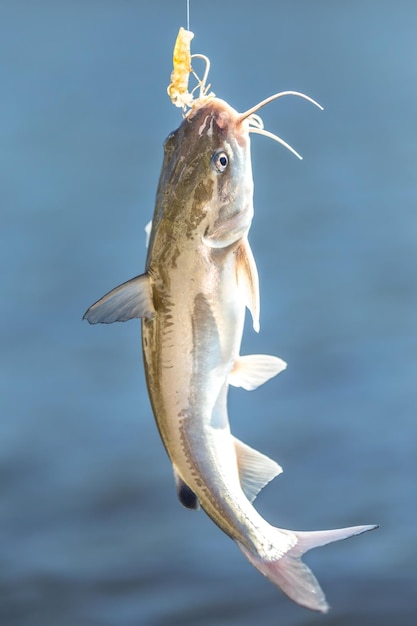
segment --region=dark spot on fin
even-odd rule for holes
[[[179,475],[174,465],[173,467],[174,477],[175,481],[177,496],[182,505],[186,508],[194,510],[198,510],[200,506],[197,496],[195,494],[182,479]]]
[[[182,505],[186,508],[194,510],[198,510],[200,505],[197,497],[191,489],[183,482],[177,486],[177,495]]]

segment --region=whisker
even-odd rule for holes
[[[249,127],[249,132],[262,135],[270,138],[284,146],[298,158],[303,161],[303,157],[290,145],[278,136],[268,131],[263,128],[253,127]]]
[[[324,108],[316,101],[302,92],[292,91],[284,91],[273,95],[267,98],[256,105],[247,111],[241,114],[238,119],[238,123],[242,122],[242,121],[255,113],[261,108],[272,101],[284,96],[291,95],[299,97],[308,101],[316,106],[321,110]]]
[[[258,115],[254,113],[247,118],[249,123],[251,127],[256,128],[262,129],[264,128],[264,124],[262,118]]]

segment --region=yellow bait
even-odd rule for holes
[[[188,88],[189,76],[192,71],[191,62],[191,54],[190,47],[191,41],[194,37],[194,33],[181,27],[180,28],[175,44],[173,54],[173,70],[171,74],[171,82],[167,89],[167,92],[172,102],[175,106],[183,108],[191,106],[193,99],[193,94],[188,92]]]
[[[191,55],[191,42],[195,33],[180,27],[174,47],[173,56],[173,70],[171,74],[171,82],[166,91],[174,105],[185,110],[194,106],[196,102],[208,97],[214,97],[213,93],[208,93],[210,86],[206,84],[210,66],[210,61],[205,55],[197,54]],[[199,58],[203,60],[206,66],[202,81],[192,68],[191,61],[194,58]],[[189,77],[192,72],[198,83],[190,93],[188,89]],[[194,98],[194,90],[200,88],[199,98]]]

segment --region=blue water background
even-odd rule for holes
[[[116,0],[3,0],[0,5],[0,221],[1,304],[0,481],[0,624],[7,626],[152,626],[351,625],[408,626],[417,623],[417,323],[417,7],[416,2],[271,0],[191,2],[191,27],[196,34],[192,50],[210,56],[212,90],[242,111],[274,92],[287,88],[304,91],[324,104],[325,112],[292,97],[271,104],[261,113],[268,129],[281,135],[305,156],[302,162],[268,139],[253,136],[255,215],[250,237],[261,281],[261,332],[257,336],[247,324],[242,352],[270,352],[288,360],[288,371],[251,394],[233,389],[230,396],[231,429],[246,442],[277,459],[286,471],[258,496],[257,507],[271,523],[296,530],[379,522],[379,531],[316,551],[307,558],[324,588],[333,610],[325,617],[294,606],[248,564],[237,548],[204,514],[186,511],[176,501],[170,467],[151,416],[141,360],[139,322],[95,328],[80,320],[87,306],[115,285],[142,271],[145,257],[144,225],[151,219],[165,136],[180,123],[180,113],[166,97],[176,30],[185,22],[185,2]]]

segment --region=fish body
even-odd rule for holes
[[[247,518],[253,508],[242,491],[236,457],[236,443],[230,432],[226,405],[229,376],[239,384],[240,354],[240,349],[246,304],[254,314],[254,325],[258,325],[258,283],[256,269],[247,238],[253,214],[253,190],[248,131],[236,132],[234,127],[238,114],[223,101],[213,100],[193,113],[167,141],[148,254],[146,269],[152,280],[157,302],[155,318],[142,321],[142,342],[148,388],[154,413],[161,436],[175,469],[177,483],[186,485],[204,509],[227,534],[249,544],[255,540],[254,522],[251,526],[252,540],[248,537]],[[267,374],[272,376],[284,367],[284,362],[274,357],[266,357]],[[256,525],[263,523],[257,518]]]
[[[248,559],[268,578],[296,602],[311,609],[326,611],[328,606],[318,582],[300,557],[309,549],[375,528],[369,525],[326,531],[300,532],[276,528],[261,517],[252,504],[258,492],[282,470],[277,463],[233,437],[230,430],[227,409],[228,384],[253,389],[284,369],[286,364],[279,358],[267,355],[239,356],[246,307],[251,311],[255,330],[259,330],[259,298],[257,269],[248,241],[248,234],[253,216],[253,187],[248,120],[219,98],[212,98],[195,105],[178,128],[165,142],[164,155],[149,243],[145,273],[114,289],[89,308],[84,317],[91,323],[122,321],[136,317],[142,318],[142,342],[147,385],[155,419],[163,442],[172,464],[179,499],[188,508],[202,508],[223,531],[234,540]]]

